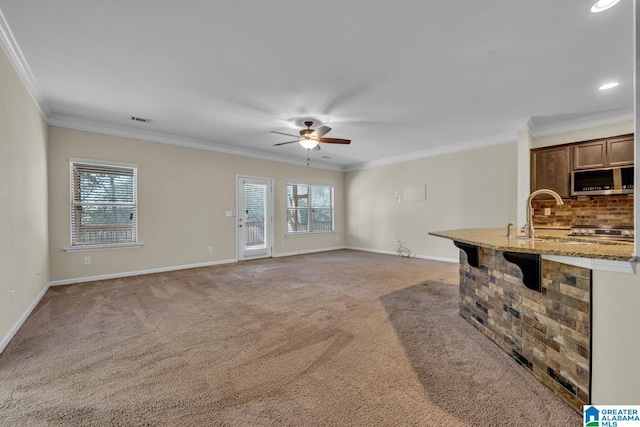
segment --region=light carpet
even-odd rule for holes
[[[243,426],[266,425],[319,426],[581,426],[581,417],[501,350],[458,315],[458,268],[455,264],[344,250],[63,286],[50,289],[0,358],[0,426]]]

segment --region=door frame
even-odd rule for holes
[[[236,213],[235,217],[236,237],[236,261],[242,261],[251,259],[268,258],[273,257],[274,245],[274,223],[274,179],[272,178],[247,175],[236,175]],[[265,241],[267,248],[267,254],[263,255],[248,257],[241,257],[241,246],[240,236],[239,218],[241,217],[240,200],[240,193],[241,185],[243,185],[242,180],[254,180],[267,182],[271,190],[267,195],[266,199],[267,218],[265,222]]]

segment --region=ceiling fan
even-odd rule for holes
[[[352,140],[336,138],[324,138],[323,136],[329,132],[331,128],[327,126],[322,126],[315,130],[311,129],[313,122],[311,121],[305,121],[304,123],[307,128],[299,131],[300,136],[274,131],[270,131],[273,133],[289,136],[297,138],[296,140],[288,141],[274,144],[274,146],[278,146],[297,142],[305,148],[307,149],[316,151],[320,149],[319,143],[346,144],[350,144]]]

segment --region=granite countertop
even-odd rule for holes
[[[593,239],[568,237],[568,230],[560,230],[544,229],[536,230],[536,237],[543,240],[526,240],[516,237],[517,230],[512,230],[512,236],[507,239],[505,227],[498,229],[461,229],[431,232],[429,234],[435,236],[470,244],[502,251],[550,255],[624,261],[631,261],[634,249],[632,242],[610,241],[599,240],[595,244]],[[569,239],[569,241],[554,241],[554,239]]]

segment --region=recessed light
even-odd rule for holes
[[[617,4],[620,0],[599,0],[592,6],[591,11],[591,12],[596,13],[604,11],[612,7]]]
[[[613,88],[619,85],[619,82],[608,82],[610,83],[603,84],[603,85],[599,87],[599,90],[605,90]]]

